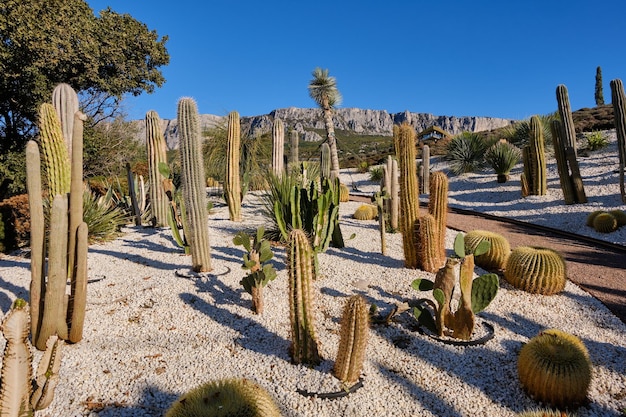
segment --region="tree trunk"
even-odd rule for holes
[[[327,138],[326,139],[331,151],[331,173],[330,178],[334,179],[339,177],[339,164],[337,147],[333,121],[332,116],[332,110],[326,99],[323,105],[323,113],[325,126],[327,134]]]

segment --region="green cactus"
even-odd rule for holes
[[[415,160],[415,146],[416,134],[414,129],[409,125],[405,123],[399,126],[394,124],[393,131],[395,149],[399,170],[399,212],[401,215],[400,229],[402,234],[403,248],[406,268],[418,268],[421,266],[419,262],[418,251],[419,243],[416,234],[417,223],[419,216],[419,191]]]
[[[165,413],[165,417],[277,417],[281,416],[280,410],[271,396],[263,387],[248,379],[238,378],[236,379],[226,379],[211,381],[196,388],[181,396]]]
[[[594,220],[598,215],[607,212],[604,210],[595,210],[588,215],[586,219],[586,225],[590,227],[593,227],[593,224]]]
[[[514,249],[511,253],[507,261],[504,277],[512,286],[534,294],[551,295],[561,292],[564,288],[567,280],[565,259],[556,251],[548,248],[529,246],[521,246]]]
[[[293,229],[289,235],[288,254],[289,298],[291,330],[292,342],[290,352],[294,363],[303,363],[313,365],[319,364],[320,360],[317,336],[315,330],[315,311],[313,303],[312,283],[316,278],[316,269],[314,265],[314,255],[313,250],[305,233],[299,229]]]
[[[341,320],[340,341],[336,359],[333,370],[333,374],[348,386],[351,386],[359,380],[365,357],[366,349],[369,333],[369,309],[363,297],[359,295],[353,295],[346,301]]]
[[[617,221],[617,226],[618,228],[623,226],[626,225],[626,212],[623,211],[618,209],[614,209],[616,210],[610,210],[609,213],[615,217]]]
[[[239,282],[248,293],[252,295],[252,309],[257,314],[262,314],[264,309],[263,289],[268,282],[276,278],[276,271],[272,265],[267,263],[273,256],[269,241],[264,239],[264,229],[261,225],[257,230],[253,239],[246,233],[242,231],[238,232],[232,241],[237,246],[241,245],[248,251],[243,256],[243,264],[242,268],[250,272]]]
[[[440,236],[437,219],[431,214],[427,214],[418,218],[415,233],[418,239],[417,254],[419,262],[420,268],[425,271],[433,273],[439,270],[443,265],[445,258],[445,247],[444,250],[444,256],[442,257],[439,244],[440,240]]]
[[[347,185],[343,184],[339,184],[339,202],[348,202],[350,198],[350,191]]]
[[[422,173],[421,177],[422,181],[422,192],[425,194],[429,193],[430,189],[430,149],[428,145],[424,145],[422,149],[422,162],[421,166],[422,168]]]
[[[436,222],[436,242],[439,252],[439,259],[443,261],[446,256],[445,241],[447,220],[448,202],[448,190],[449,186],[448,179],[445,173],[441,171],[437,171],[430,175],[430,195],[428,209],[429,213],[433,216]],[[440,264],[437,268],[441,266]]]
[[[70,192],[71,173],[71,168],[68,154],[66,146],[64,142],[62,130],[59,119],[54,107],[50,103],[45,103],[40,106],[39,117],[40,143],[44,157],[44,172],[46,173],[48,189],[48,195],[51,197],[58,194],[64,195]]]
[[[166,153],[166,143],[162,131],[160,118],[156,111],[151,110],[146,113],[145,119],[146,139],[146,144],[148,160],[148,179],[150,199],[151,215],[151,221],[154,226],[159,227],[164,227],[168,225],[168,216],[169,206],[162,179],[159,168],[160,163],[166,164],[167,160]]]
[[[327,142],[323,142],[320,148],[320,174],[321,178],[330,178],[331,168],[331,156],[330,147]]]
[[[383,167],[383,172],[384,190],[381,190],[388,195],[386,212],[388,213],[389,221],[389,226],[392,231],[398,230],[399,208],[399,187],[398,166],[398,162],[389,155],[386,163]]]
[[[363,204],[356,209],[352,217],[357,220],[374,220],[378,214],[378,210],[377,206],[370,204]]]
[[[181,170],[181,184],[189,228],[189,233],[186,237],[189,243],[192,260],[192,269],[196,272],[208,272],[212,270],[208,228],[208,215],[206,197],[204,166],[202,159],[202,148],[197,106],[193,99],[187,97],[179,99],[177,117],[179,125]]]
[[[560,410],[542,409],[536,409],[532,410],[527,410],[516,414],[516,417],[575,417],[571,414]]]
[[[592,376],[592,366],[587,349],[579,338],[571,334],[555,329],[549,329],[541,332],[522,347],[519,354],[517,366],[519,379],[525,390],[538,401],[544,402],[560,408],[573,408],[582,405],[586,400]]]
[[[377,210],[378,212],[379,228],[381,243],[381,254],[386,256],[386,225],[385,200],[389,197],[383,192],[376,192],[373,197],[373,199],[376,204]]]
[[[574,204],[576,201],[576,196],[574,192],[574,183],[569,173],[569,169],[565,146],[564,144],[562,124],[559,120],[553,120],[550,125],[551,134],[553,141],[554,151],[560,183],[564,198],[565,204]]]
[[[619,177],[621,198],[623,203],[626,203],[625,169],[626,163],[626,97],[623,84],[620,79],[615,79],[610,82],[612,97],[612,103],[614,111],[614,122],[616,130],[619,160]]]
[[[504,269],[511,250],[508,240],[503,236],[494,232],[483,230],[474,230],[465,234],[464,240],[466,251],[472,253],[482,241],[489,241],[490,247],[486,253],[475,257],[475,264],[489,271],[498,271]]]
[[[274,175],[281,176],[284,172],[284,143],[285,139],[284,126],[283,122],[279,118],[275,118],[273,125],[272,134],[272,170]]]
[[[543,129],[540,118],[537,115],[530,118],[529,144],[524,152],[525,174],[529,184],[530,193],[534,195],[542,196],[547,194],[547,180],[546,165],[544,143]],[[527,162],[529,166],[526,167]]]
[[[226,159],[226,175],[224,183],[224,192],[229,211],[229,217],[231,221],[239,222],[242,220],[241,215],[241,198],[240,165],[240,148],[241,144],[240,119],[238,112],[233,111],[228,114],[228,142]]]
[[[600,233],[610,233],[618,229],[618,222],[616,218],[612,214],[607,212],[603,212],[595,216],[593,222],[593,226],[596,231]]]
[[[190,233],[186,215],[184,201],[181,197],[181,193],[175,189],[170,168],[164,161],[159,164],[159,172],[162,177],[162,187],[169,201],[169,207],[167,213],[167,221],[175,241],[178,246],[184,249],[185,256],[190,254],[190,247],[186,237]]]
[[[299,133],[295,130],[291,130],[289,135],[290,139],[290,149],[289,164],[292,168],[298,166],[299,162]]]
[[[59,118],[62,129],[62,133],[68,154],[70,160],[71,159],[72,153],[73,132],[75,115],[79,110],[79,102],[77,94],[73,88],[69,85],[64,83],[60,83],[54,88],[52,94],[52,104]]]

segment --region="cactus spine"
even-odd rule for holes
[[[316,277],[313,250],[305,233],[300,229],[293,229],[289,235],[288,262],[290,318],[292,338],[291,353],[294,363],[318,364],[321,360],[319,355],[317,338],[314,326],[315,322],[312,289],[312,282]]]
[[[344,308],[341,321],[340,340],[336,359],[333,370],[333,374],[347,385],[350,386],[359,380],[364,361],[369,331],[369,310],[365,301],[361,295],[354,295],[348,299]]]
[[[614,111],[614,123],[616,128],[619,156],[619,172],[620,190],[622,202],[626,203],[625,169],[626,163],[626,97],[623,84],[620,79],[615,79],[610,82],[612,97],[612,103]]]
[[[564,148],[564,153],[568,164],[569,170],[572,180],[575,195],[576,203],[586,203],[587,201],[577,159],[576,140],[576,136],[572,114],[568,96],[567,88],[563,85],[558,85],[556,92],[559,113],[561,121],[560,143]]]
[[[543,130],[539,116],[533,116],[530,120],[530,131],[529,144],[524,152],[524,168],[526,180],[529,182],[529,190],[532,195],[537,195],[542,196],[547,194],[547,182],[546,165],[544,143]]]
[[[299,162],[299,133],[295,130],[291,130],[289,135],[290,141],[290,147],[289,166],[297,166]]]
[[[549,248],[525,246],[521,246],[514,249],[511,253],[507,261],[504,277],[509,283],[515,287],[531,293],[546,295],[552,295],[561,292],[564,288],[567,280],[565,260],[559,253]]]
[[[194,100],[188,97],[179,99],[177,117],[179,123],[182,190],[190,233],[186,237],[189,243],[192,260],[192,269],[196,272],[207,272],[212,271],[208,229],[208,215],[206,199],[205,180],[197,106]]]
[[[240,125],[240,118],[238,112],[233,111],[228,114],[228,139],[226,169],[226,176],[224,186],[225,197],[228,205],[229,213],[230,221],[241,222],[241,196],[240,173],[240,144],[241,140]]]
[[[405,123],[399,126],[394,125],[393,132],[396,156],[398,161],[400,175],[399,184],[399,210],[402,214],[400,223],[405,261],[405,266],[409,268],[418,268],[420,267],[417,249],[419,245],[416,234],[416,228],[419,215],[419,198],[418,181],[415,160],[415,144],[416,134],[413,128],[409,125]]]
[[[279,118],[275,118],[273,125],[272,134],[272,170],[275,176],[279,176],[283,174],[284,170],[284,143],[285,139],[284,126],[283,122]]]
[[[169,207],[168,200],[162,182],[162,177],[159,171],[159,164],[163,163],[167,164],[166,151],[166,144],[162,131],[160,118],[156,111],[150,110],[145,115],[146,142],[148,161],[148,178],[150,197],[150,203],[152,219],[152,224],[157,227],[163,227],[168,225],[167,219]]]
[[[325,142],[321,144],[320,153],[320,174],[321,178],[330,178],[331,170],[331,157],[330,146]]]
[[[430,150],[428,145],[424,145],[422,149],[422,189],[424,194],[428,193],[430,189]]]
[[[74,121],[75,113],[79,111],[79,103],[77,94],[72,87],[67,84],[61,83],[54,88],[52,95],[52,102],[60,121],[62,128],[62,133],[70,160],[73,152],[72,148]]]
[[[428,209],[429,213],[433,216],[436,222],[436,235],[437,239],[435,244],[437,245],[439,252],[438,259],[442,264],[446,257],[445,241],[447,220],[448,202],[448,195],[449,183],[446,174],[441,171],[437,171],[431,175],[430,186],[430,195]],[[441,266],[440,264],[437,269]]]

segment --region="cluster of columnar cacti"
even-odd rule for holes
[[[616,130],[619,159],[619,177],[621,198],[623,203],[626,203],[625,169],[626,163],[626,97],[623,84],[620,79],[615,79],[610,82],[612,97],[612,104],[614,112],[614,122]]]
[[[239,282],[248,293],[252,295],[252,308],[255,313],[262,314],[264,309],[263,289],[268,282],[276,278],[276,271],[273,266],[267,262],[273,258],[273,253],[271,249],[270,244],[264,237],[265,229],[261,226],[257,230],[253,239],[246,233],[241,231],[234,237],[233,242],[236,245],[242,245],[247,251],[243,256],[243,264],[242,268],[250,272]]]
[[[539,401],[561,408],[575,408],[585,403],[592,376],[592,365],[586,348],[580,339],[573,335],[556,329],[549,329],[541,332],[522,347],[518,359],[517,369],[520,382],[529,395]]]
[[[253,381],[242,378],[233,378],[211,381],[198,387],[179,397],[171,407],[165,412],[165,417],[238,417],[242,416],[251,417],[281,417],[281,412],[268,391]]]
[[[295,130],[291,130],[289,134],[290,142],[290,147],[289,160],[288,162],[290,167],[298,166],[299,162],[299,133]]]
[[[421,173],[420,177],[422,181],[422,192],[425,194],[429,193],[430,189],[430,149],[428,145],[424,145],[422,149],[422,154]]]
[[[551,130],[555,151],[561,186],[566,204],[581,203],[586,203],[587,201],[577,159],[576,136],[567,89],[564,85],[558,85],[556,92],[560,121],[554,121],[551,125]]]
[[[341,320],[340,341],[336,358],[333,370],[333,374],[347,385],[351,386],[359,380],[365,357],[366,349],[369,333],[369,309],[363,297],[359,295],[353,295],[346,301]]]
[[[529,143],[523,149],[524,172],[522,176],[522,190],[528,190],[529,195],[535,195],[542,196],[547,194],[547,177],[543,128],[539,116],[533,116],[530,120]],[[524,195],[526,191],[521,192]]]
[[[275,118],[273,125],[272,134],[272,163],[271,165],[273,174],[278,176],[282,175],[284,171],[284,143],[285,139],[284,124],[281,119]]]
[[[28,305],[24,299],[17,299],[2,322],[2,333],[6,341],[3,355],[0,391],[0,414],[4,416],[22,416],[33,415],[33,410],[40,410],[45,408],[52,402],[55,388],[59,378],[58,374],[61,364],[61,354],[63,343],[56,335],[52,335],[46,342],[46,349],[41,358],[34,379],[32,371],[32,356],[28,336],[30,330]]]
[[[475,264],[489,271],[497,271],[502,270],[506,267],[506,262],[511,251],[510,245],[507,239],[503,236],[494,232],[483,230],[474,230],[465,234],[464,240],[467,253],[472,253],[482,241],[489,241],[490,247],[488,251],[475,257]]]
[[[192,269],[196,272],[208,272],[212,270],[208,226],[208,213],[207,206],[204,167],[202,157],[202,147],[198,112],[196,102],[191,98],[186,97],[179,99],[177,117],[179,126],[181,173],[181,185],[188,224],[188,232],[185,236],[189,244],[192,261]]]
[[[552,295],[561,292],[564,288],[567,280],[565,259],[558,252],[552,249],[542,247],[524,246],[519,246],[512,251],[507,261],[504,276],[507,281],[515,287],[531,293],[546,295]]]
[[[151,110],[146,113],[145,119],[146,141],[148,165],[148,180],[151,215],[151,223],[157,227],[163,227],[168,225],[168,215],[169,205],[163,184],[163,179],[159,170],[159,165],[163,163],[167,163],[166,152],[166,143],[162,131],[160,118],[156,111]]]
[[[352,217],[357,220],[374,220],[378,215],[378,206],[371,204],[363,204],[356,209]]]
[[[313,282],[316,278],[316,269],[314,265],[314,253],[308,238],[302,229],[293,229],[289,235],[287,260],[288,264],[289,301],[292,343],[290,349],[291,356],[294,363],[317,364],[321,361],[318,349],[318,342],[315,327],[315,313],[313,297]]]
[[[231,221],[241,222],[241,199],[240,164],[240,149],[241,137],[240,118],[238,112],[233,111],[228,114],[228,123],[226,163],[226,174],[224,184],[224,192],[229,211],[229,217]]]
[[[433,290],[433,297],[436,301],[437,305],[428,299],[418,300],[426,303],[420,303],[412,310],[415,316],[421,324],[440,336],[448,335],[457,339],[470,340],[475,324],[474,314],[483,310],[495,298],[499,285],[498,275],[494,274],[486,274],[474,279],[474,258],[486,252],[489,248],[489,242],[485,241],[478,245],[474,252],[469,254],[465,252],[464,236],[460,234],[455,238],[454,247],[456,257],[448,258],[444,267],[438,271],[434,282],[426,279],[416,279],[411,284],[414,289],[421,291]],[[457,282],[457,267],[459,263],[458,284],[461,293],[456,311],[452,311],[453,292]],[[427,305],[431,306],[435,313],[433,317]]]

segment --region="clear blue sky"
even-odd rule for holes
[[[316,107],[308,95],[307,87],[314,67],[328,68],[344,98],[341,106],[385,110],[391,113],[407,110],[441,115],[498,117],[519,119],[556,110],[555,88],[560,84],[567,85],[573,110],[595,106],[594,93],[596,66],[602,67],[605,103],[611,103],[609,81],[618,77],[626,82],[626,0],[435,1],[405,0],[376,1],[370,0],[320,0],[309,2],[294,0],[173,0],[87,0],[95,13],[109,6],[118,13],[128,13],[162,36],[168,35],[167,48],[171,57],[170,65],[161,68],[167,82],[152,94],[125,100],[126,111],[131,118],[143,118],[147,110],[156,110],[162,118],[175,118],[177,100],[183,96],[195,97],[200,112],[221,115],[235,109],[243,116],[266,114],[274,109],[288,107]]]

